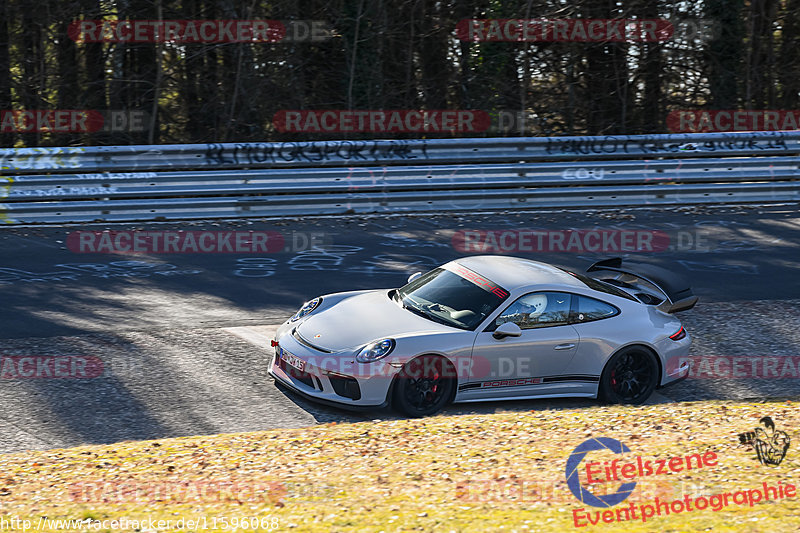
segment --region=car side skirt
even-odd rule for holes
[[[582,393],[572,392],[570,393],[563,393],[541,394],[514,396],[508,396],[488,398],[484,397],[480,398],[472,398],[462,399],[456,398],[453,403],[466,403],[479,402],[498,401],[521,400],[543,399],[554,398],[597,398],[597,393]]]
[[[489,401],[493,400],[518,399],[552,398],[557,397],[597,397],[600,377],[589,375],[568,375],[563,376],[552,376],[532,378],[516,378],[466,383],[460,385],[454,402],[469,401]]]
[[[556,383],[574,382],[587,383],[599,383],[600,376],[584,375],[563,375],[561,376],[531,377],[521,378],[500,379],[466,383],[459,385],[458,391],[496,390],[499,388],[510,388],[522,386],[527,386],[546,385]]]

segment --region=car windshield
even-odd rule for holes
[[[473,330],[509,296],[508,292],[489,280],[457,264],[455,269],[458,273],[442,268],[437,268],[419,277],[393,293],[393,298],[402,304],[405,309],[435,322],[466,330]]]

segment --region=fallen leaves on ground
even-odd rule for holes
[[[604,511],[579,502],[566,486],[565,465],[569,454],[585,439],[608,436],[629,445],[632,456],[654,459],[714,451],[719,459],[717,466],[639,479],[638,491],[619,507],[651,503],[657,497],[665,501],[761,487],[763,483],[799,483],[800,412],[796,401],[766,402],[691,402],[638,407],[618,406],[470,415],[326,425],[297,429],[145,441],[0,455],[0,514],[37,521],[39,517],[77,519],[180,519],[205,518],[205,526],[195,531],[231,531],[234,518],[276,518],[238,531],[269,529],[307,531],[552,531],[616,529],[630,531],[796,531],[800,509],[797,497],[748,505],[732,505],[716,512],[709,509],[612,524],[604,523],[575,528],[572,510]],[[752,447],[740,444],[737,434],[754,430],[762,416],[770,416],[793,440],[786,458],[779,466],[761,466]]]

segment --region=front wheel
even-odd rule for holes
[[[442,357],[430,356],[423,356],[409,362],[405,365],[396,378],[393,395],[393,407],[411,417],[420,417],[432,415],[440,410],[452,399],[456,384],[455,373],[451,364]]]
[[[605,368],[601,377],[599,394],[602,399],[610,403],[638,405],[645,402],[655,389],[658,381],[658,365],[654,355],[648,350],[642,347],[633,346],[621,350],[612,356]]]

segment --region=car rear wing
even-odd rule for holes
[[[656,289],[666,298],[662,302],[654,301],[658,308],[667,313],[673,313],[690,309],[696,305],[699,297],[694,295],[688,281],[671,271],[658,266],[642,263],[627,262],[623,265],[622,258],[617,257],[599,261],[591,265],[585,272],[609,271],[624,274],[611,280],[604,280],[620,287],[641,292],[635,296],[646,303],[652,303],[647,301],[648,287],[641,282],[645,282]]]

